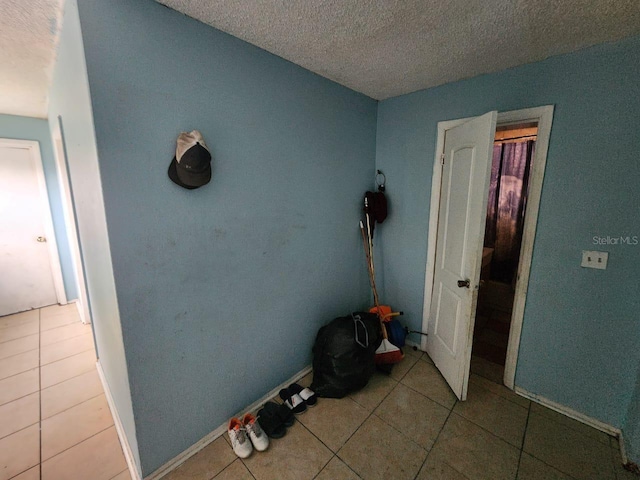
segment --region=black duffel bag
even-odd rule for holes
[[[379,320],[377,314],[358,312],[345,317],[337,318],[319,329],[313,349],[313,381],[311,388],[319,397],[341,398],[352,392],[360,389],[365,386],[376,369],[374,360],[375,352],[382,340]]]

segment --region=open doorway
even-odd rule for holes
[[[507,296],[507,304],[503,306],[504,319],[510,318],[509,328],[503,330],[508,338],[504,366],[483,360],[476,360],[474,370],[514,390],[519,350],[538,214],[553,114],[553,105],[506,112],[488,112],[483,116],[439,122],[432,181],[422,330],[429,334],[422,339],[421,348],[426,351],[460,400],[465,400],[471,367],[477,300],[480,287],[485,228],[496,126],[504,127],[500,131],[537,126],[536,142],[529,168],[526,204],[522,209],[524,213],[518,260],[512,275],[506,270],[500,274],[512,291]],[[496,364],[496,371],[478,370]]]
[[[481,271],[473,339],[471,371],[497,383],[502,383],[507,354],[523,235],[532,164],[535,153],[538,130],[537,121],[528,123],[497,126],[493,147],[492,164],[486,218]]]

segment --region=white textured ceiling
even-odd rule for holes
[[[377,99],[382,99],[542,59],[588,46],[640,33],[640,0],[338,0],[157,0],[163,4],[251,43],[337,82]]]
[[[45,118],[47,114],[47,96],[55,55],[55,51],[61,18],[61,11],[63,0],[0,0],[0,114],[10,114]]]

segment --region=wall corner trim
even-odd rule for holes
[[[190,458],[199,452],[212,442],[227,432],[227,425],[225,422],[210,433],[166,463],[148,476],[143,480],[157,480],[163,477],[184,463]],[[248,412],[254,412],[266,402],[270,400],[277,395],[280,390],[287,387],[291,384],[296,382],[312,371],[312,366],[308,365],[300,371],[287,380],[271,390],[265,395],[233,416],[239,417]],[[132,477],[132,480],[139,480],[139,478]]]
[[[626,463],[626,456],[622,444],[622,433],[620,429],[593,418],[539,395],[535,394],[516,386],[514,390],[516,394],[521,396],[575,420],[605,433],[611,436],[617,437],[620,441],[621,449],[621,453]]]
[[[96,363],[98,374],[102,384],[109,407],[112,414],[117,433],[124,453],[125,458],[132,480],[141,480],[141,476],[136,466],[129,442],[124,432],[124,429],[117,411],[115,405],[110,389],[105,377],[100,361],[98,360]]]

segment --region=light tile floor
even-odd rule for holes
[[[74,304],[63,306],[52,306],[12,315],[0,317],[0,480],[90,480],[130,479],[113,421],[96,368],[96,357],[90,326],[81,324]]]
[[[342,399],[320,399],[318,405],[299,417],[283,439],[273,440],[268,450],[241,461],[233,454],[226,435],[216,440],[164,478],[168,480],[196,479],[321,480],[379,479],[456,480],[636,480],[640,478],[622,469],[618,442],[607,435],[518,396],[506,388],[483,377],[493,378],[495,373],[481,365],[471,377],[467,402],[458,402],[426,354],[407,350],[405,359],[393,368],[391,375],[376,374],[364,389]],[[95,354],[90,328],[80,324],[74,306],[54,306],[0,318],[0,480],[57,480],[125,480],[130,478],[95,365]],[[310,385],[310,374],[299,383]]]
[[[516,395],[512,391],[477,374],[471,376],[468,400],[462,403],[457,400],[426,354],[409,350],[404,360],[394,367],[391,375],[376,374],[365,389],[342,399],[319,399],[318,405],[298,417],[283,439],[272,440],[269,449],[262,453],[254,452],[247,460],[240,460],[233,453],[225,434],[166,476],[166,480],[221,479],[296,480],[406,479],[429,480],[636,480],[640,478],[622,469],[617,441],[605,434]],[[312,379],[310,374],[299,383],[309,385]]]

